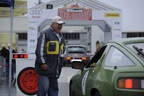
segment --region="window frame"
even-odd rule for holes
[[[127,55],[119,48],[113,45],[111,45],[108,50],[103,62],[103,66],[106,67],[132,67],[136,66],[136,65],[131,58]],[[109,66],[105,64],[107,63],[105,63],[108,55],[111,50],[112,47],[116,49],[122,53],[122,54],[128,58],[128,60],[129,60],[134,64],[132,65],[120,66]]]
[[[107,49],[109,46],[108,45],[104,45],[104,47],[103,45],[97,53],[95,53],[95,54],[90,61],[86,67],[95,67],[100,64],[102,64],[100,62],[103,57],[105,60],[105,54],[107,50]],[[101,51],[102,51],[101,56],[98,56],[100,52]],[[100,58],[95,60],[96,59],[93,58]],[[96,66],[93,66],[94,65]]]

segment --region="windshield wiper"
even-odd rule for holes
[[[138,55],[141,55],[144,59],[144,53],[142,48],[138,48],[138,47],[133,45],[133,47],[138,53]]]

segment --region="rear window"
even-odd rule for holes
[[[107,66],[112,66],[110,67],[115,66],[133,66],[136,65],[132,62],[133,61],[126,56],[128,55],[126,55],[121,51],[118,49],[114,47],[111,47],[108,53],[104,62],[104,65]]]
[[[128,47],[139,57],[144,61],[144,43],[134,43],[132,44],[127,44],[127,48]]]
[[[71,46],[67,48],[67,52],[70,53],[85,53],[86,51],[87,50],[83,47],[77,46]]]

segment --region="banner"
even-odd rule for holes
[[[91,21],[92,19],[92,9],[86,9],[82,7],[77,4],[73,5],[70,5],[72,6],[64,8],[59,8],[58,11],[58,15],[64,19],[65,20],[86,20]]]

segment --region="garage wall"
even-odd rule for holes
[[[23,17],[16,17],[15,16],[14,21],[13,25],[14,23],[13,28],[14,32],[20,33],[20,32],[24,33],[22,32],[27,32],[27,27],[28,21],[27,17],[21,16]],[[3,17],[4,18],[0,18],[0,33],[3,32],[8,32],[9,34],[10,30],[10,17],[7,18]]]
[[[92,30],[91,34],[91,38],[92,36],[91,40],[92,48],[91,46],[92,54],[94,54],[96,50],[96,42],[97,40],[102,41],[104,41],[104,32],[97,26],[92,26],[91,29],[92,27],[91,32]]]
[[[8,46],[10,38],[9,33],[5,32],[4,33],[0,33],[0,48],[1,50],[1,45],[4,44],[6,45],[6,48]],[[15,48],[16,42],[16,33],[14,33],[13,36],[13,48]]]
[[[0,47],[1,49],[1,45],[4,44],[6,45],[6,48],[9,43],[10,35],[9,37],[10,27],[10,17],[1,17],[0,20]],[[13,28],[13,47],[17,46],[16,45],[16,40],[17,36],[16,38],[16,33],[26,33],[27,31],[27,27],[28,21],[27,17],[21,16],[19,17],[14,17],[14,21],[13,25],[14,23]]]

